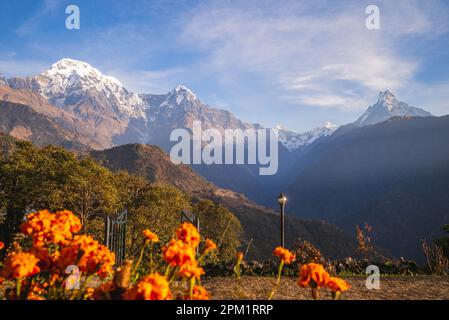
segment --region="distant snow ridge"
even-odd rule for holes
[[[317,127],[309,131],[302,133],[297,133],[291,130],[285,129],[280,126],[276,126],[275,130],[277,130],[279,135],[279,140],[290,152],[304,146],[308,145],[323,137],[331,135],[339,127],[331,122],[326,122],[323,126]]]
[[[369,107],[364,113],[364,114],[353,123],[358,126],[364,126],[373,124],[385,121],[393,117],[399,116],[400,117],[406,116],[419,117],[426,117],[433,116],[432,114],[420,108],[410,106],[406,103],[400,101],[396,99],[396,98],[390,90],[388,90],[379,93],[378,99],[377,103]]]

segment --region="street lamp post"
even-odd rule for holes
[[[281,193],[278,198],[278,202],[280,206],[280,210],[281,228],[281,246],[284,247],[285,243],[284,239],[285,231],[285,213],[284,215],[285,204],[287,200],[286,196],[282,193]]]

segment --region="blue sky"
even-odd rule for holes
[[[231,111],[244,121],[260,123],[268,127],[280,124],[298,131],[303,131],[330,121],[341,125],[355,120],[369,105],[375,103],[379,90],[391,89],[399,99],[415,106],[422,107],[437,115],[449,114],[449,2],[433,0],[377,1],[286,1],[259,0],[255,1],[185,1],[181,0],[147,1],[126,0],[114,1],[1,0],[0,5],[0,72],[8,76],[24,76],[37,74],[49,68],[51,64],[64,57],[86,61],[104,73],[116,77],[131,91],[146,93],[166,93],[177,84],[185,84],[205,103]],[[81,30],[67,30],[65,26],[65,7],[70,4],[78,5],[81,13]],[[365,9],[368,4],[376,4],[380,10],[380,30],[368,30],[365,26]]]

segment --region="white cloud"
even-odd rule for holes
[[[342,111],[354,111],[352,106],[366,106],[372,101],[371,97],[365,98],[361,98],[356,96],[342,95],[329,95],[317,93],[313,95],[302,95],[284,96],[280,97],[281,99],[289,102],[293,104],[326,108],[330,108],[331,109],[336,108]]]
[[[225,78],[231,72],[238,80],[238,74],[244,71],[262,75],[271,81],[280,98],[289,97],[289,102],[324,107],[334,107],[347,110],[358,110],[366,108],[363,98],[375,96],[379,90],[389,89],[398,90],[410,85],[419,66],[419,60],[410,55],[406,47],[397,42],[411,35],[434,36],[433,32],[448,32],[447,9],[437,0],[430,4],[416,1],[407,1],[381,2],[381,31],[372,31],[365,28],[365,5],[359,1],[343,6],[324,1],[310,2],[284,2],[280,7],[278,2],[258,1],[239,6],[232,6],[230,2],[208,4],[198,10],[189,13],[182,39],[208,55],[207,68],[214,69]]]
[[[441,0],[402,0],[398,1],[381,1],[381,14],[385,13],[385,18],[381,20],[382,27],[394,36],[415,35],[417,34],[435,37],[447,32],[449,27],[448,13],[447,1]]]

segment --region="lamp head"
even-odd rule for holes
[[[282,193],[281,193],[278,198],[278,202],[280,205],[284,205],[287,201],[287,200],[286,196]]]

